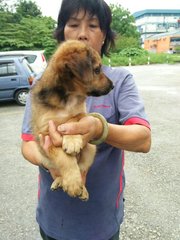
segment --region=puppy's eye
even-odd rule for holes
[[[99,74],[100,74],[101,67],[98,67],[94,69],[94,73],[98,75]]]

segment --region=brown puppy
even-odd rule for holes
[[[31,91],[32,97],[32,123],[33,133],[38,140],[40,134],[44,136],[48,134],[48,124],[49,120],[53,120],[56,126],[71,121],[79,121],[86,113],[85,101],[87,96],[98,96],[106,94],[113,88],[112,83],[101,71],[101,58],[97,52],[82,42],[74,40],[70,40],[61,44],[52,57],[44,73],[39,81],[34,86]],[[88,174],[87,172],[93,162],[96,151],[96,147],[89,143],[85,146],[83,146],[82,135],[63,135],[62,147],[51,146],[49,150],[49,160],[39,143],[40,150],[45,157],[43,161],[45,165],[58,171],[59,175],[52,184],[51,189],[54,190],[60,187],[71,196],[74,197],[78,196],[81,200],[87,200],[89,196],[81,176]]]

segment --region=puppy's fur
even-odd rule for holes
[[[44,73],[39,81],[34,86],[31,91],[32,97],[32,123],[33,133],[37,140],[40,134],[44,136],[48,134],[48,124],[49,120],[53,120],[56,126],[67,122],[78,121],[86,115],[85,101],[87,96],[100,96],[108,93],[113,88],[112,83],[101,71],[101,58],[97,52],[82,42],[74,40],[69,40],[60,45],[52,57]],[[56,169],[59,175],[52,184],[51,189],[54,190],[60,187],[72,197],[78,197],[83,200],[87,200],[89,196],[82,176],[86,176],[89,169],[93,162],[96,151],[96,147],[89,143],[85,146],[83,146],[82,135],[64,135],[63,138],[62,147],[56,147],[52,145],[49,150],[49,160],[40,145],[38,140],[37,142],[44,157],[44,164],[50,168]]]

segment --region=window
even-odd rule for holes
[[[180,37],[171,37],[170,42],[179,43],[180,43]]]
[[[25,57],[26,59],[30,64],[35,62],[35,61],[37,57],[36,55],[26,55]]]
[[[17,75],[17,73],[15,65],[13,62],[9,62],[5,63],[0,63],[0,77],[3,76],[7,76],[12,75],[10,76]]]
[[[29,74],[33,74],[33,71],[31,67],[28,63],[26,59],[23,59],[22,62],[23,66],[28,70]]]

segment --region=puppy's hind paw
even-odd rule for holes
[[[80,196],[78,197],[83,201],[88,201],[89,197],[89,194],[85,186],[83,186],[83,190]]]
[[[62,181],[61,177],[57,177],[54,181],[51,186],[51,190],[53,191],[57,190],[57,189],[62,187]]]

